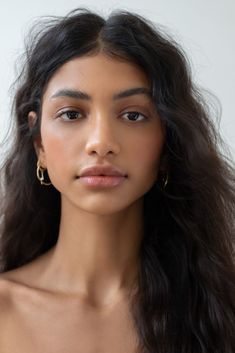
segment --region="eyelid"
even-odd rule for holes
[[[125,108],[119,111],[128,112],[137,112],[146,116],[150,116],[151,115],[153,110],[151,106],[144,104],[140,104],[136,103],[138,104],[128,104],[130,105],[123,107]]]

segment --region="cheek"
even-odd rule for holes
[[[42,126],[41,134],[42,138],[42,143],[44,148],[47,168],[50,175],[54,178],[56,174],[59,175],[65,171],[71,157],[71,153],[72,145],[71,141],[66,134],[60,131],[53,129],[49,126]]]
[[[73,164],[71,160],[71,145],[68,141],[63,135],[55,134],[56,133],[50,134],[48,130],[47,133],[42,136],[42,142],[44,142],[44,146],[46,161],[47,170],[50,180],[56,189],[61,193],[68,187],[68,183],[73,179],[74,172],[71,167]]]
[[[150,134],[149,136],[145,136],[141,138],[140,138],[136,141],[133,153],[135,157],[135,162],[137,163],[138,167],[142,169],[144,171],[152,171],[155,175],[157,169],[159,165],[161,154],[163,147],[163,143],[164,143],[162,135]]]

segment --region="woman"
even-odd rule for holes
[[[233,353],[235,345],[235,289],[234,238],[235,183],[233,162],[219,152],[223,141],[209,116],[209,110],[192,82],[186,58],[177,44],[140,16],[126,12],[115,12],[106,20],[87,10],[75,10],[67,16],[47,22],[39,33],[32,37],[14,104],[16,120],[15,138],[4,165],[4,197],[2,201],[1,260],[1,309],[0,352],[84,352]]]

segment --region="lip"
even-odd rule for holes
[[[113,176],[104,175],[106,176],[83,176],[80,178],[79,179],[82,184],[88,187],[103,188],[107,188],[114,187],[119,185],[124,181],[125,177],[123,176],[117,176],[111,175]]]
[[[124,177],[128,176],[119,169],[119,168],[109,165],[95,165],[93,166],[87,167],[81,170],[79,177],[92,176],[114,176]]]

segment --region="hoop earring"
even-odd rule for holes
[[[36,172],[38,180],[39,180],[41,185],[45,185],[48,186],[52,184],[51,182],[48,183],[44,181],[44,172],[46,169],[41,167],[40,165],[40,161],[38,159],[37,164],[37,168]]]
[[[161,190],[164,190],[166,187],[168,183],[169,177],[169,175],[167,171],[166,174],[158,179],[157,179],[156,183],[159,184]],[[160,180],[160,183],[157,182]]]
[[[169,176],[167,171],[165,178],[163,179],[164,181],[163,189],[165,189],[165,187],[166,187],[168,183],[168,180]]]

